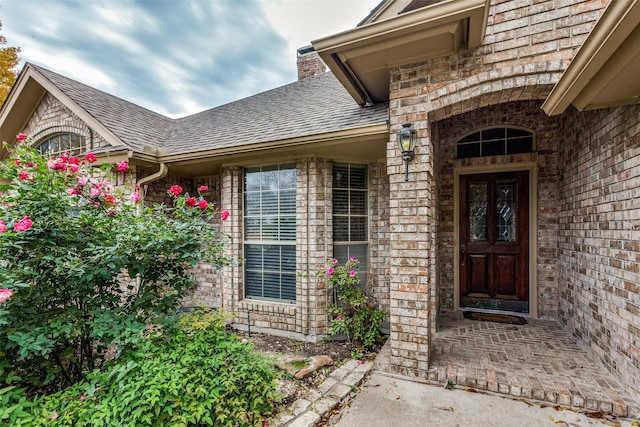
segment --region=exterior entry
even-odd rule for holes
[[[460,202],[459,247],[460,307],[486,309],[524,313],[529,313],[529,171],[524,171],[483,174],[460,175]]]

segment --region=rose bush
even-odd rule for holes
[[[359,343],[368,349],[373,348],[381,335],[380,324],[386,316],[386,312],[374,308],[367,294],[358,287],[360,280],[357,273],[358,267],[358,262],[353,256],[343,265],[338,265],[338,260],[334,258],[328,261],[326,273],[329,288],[333,290],[334,300],[329,306],[329,311],[333,316],[329,332],[332,335],[344,334],[350,343]]]
[[[142,332],[152,324],[160,324],[170,318],[186,291],[194,286],[193,267],[200,262],[209,262],[220,267],[228,261],[221,255],[224,241],[217,226],[221,214],[199,194],[194,208],[185,202],[189,195],[172,190],[174,205],[140,208],[140,195],[135,188],[128,198],[112,186],[111,171],[114,165],[105,165],[100,169],[91,166],[97,157],[90,153],[83,159],[67,155],[47,160],[34,150],[21,146],[10,150],[10,158],[0,164],[0,377],[9,385],[16,383],[33,393],[61,389],[82,379],[91,371],[139,339]],[[126,171],[130,165],[125,161],[114,166],[119,171]]]

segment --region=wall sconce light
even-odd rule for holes
[[[405,163],[405,181],[408,181],[408,163],[415,158],[415,147],[417,139],[417,131],[409,128],[413,125],[408,122],[402,124],[403,128],[398,134],[398,145],[399,149],[402,153],[402,158]]]

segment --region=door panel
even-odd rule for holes
[[[528,214],[528,171],[470,175],[460,176],[460,296],[460,306],[523,312],[528,312],[529,285],[528,254],[529,245]]]

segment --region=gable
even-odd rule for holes
[[[351,30],[313,41],[314,48],[359,105],[363,105],[389,101],[389,69],[395,67],[453,54],[463,49],[473,49],[481,44],[486,28],[489,0],[451,0],[418,2],[406,0],[385,2],[380,8],[379,15],[373,16],[363,25]]]
[[[20,74],[7,99],[0,110],[0,140],[14,145],[16,135],[29,127],[37,126],[41,119],[46,116],[39,109],[44,99],[50,100],[43,105],[52,105],[51,98],[46,98],[50,96],[56,99],[58,112],[64,108],[66,116],[73,117],[82,125],[76,124],[76,128],[84,126],[96,133],[105,141],[105,145],[116,148],[124,146],[123,142],[119,139],[102,124],[94,118],[91,114],[81,107],[62,90],[43,75],[32,64],[27,64]],[[0,158],[6,157],[6,151],[3,147],[0,153]],[[46,128],[47,124],[41,123],[41,127]],[[40,137],[44,135],[40,131]]]

